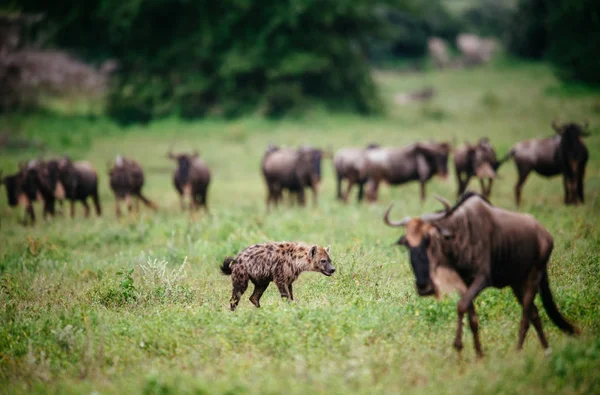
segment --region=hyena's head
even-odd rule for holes
[[[311,263],[311,270],[313,271],[320,272],[326,276],[330,276],[336,271],[332,264],[331,259],[329,255],[330,249],[330,245],[326,248],[317,245],[313,245],[310,250],[308,256]]]

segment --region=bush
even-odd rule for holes
[[[547,46],[547,32],[545,22],[548,11],[546,0],[520,0],[516,11],[511,19],[507,41],[507,48],[511,53],[520,57],[531,59],[540,59],[545,53]]]

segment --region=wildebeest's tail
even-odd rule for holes
[[[494,171],[497,171],[500,166],[509,160],[513,157],[515,153],[515,149],[513,148],[508,151],[508,152],[504,157],[493,166],[494,167]]]
[[[234,260],[234,258],[232,257],[226,257],[223,262],[223,263],[220,268],[222,273],[225,275],[231,275],[232,273],[231,264]]]
[[[569,322],[565,318],[558,310],[553,298],[549,285],[548,273],[545,271],[542,277],[540,285],[540,289],[543,305],[547,313],[550,318],[562,331],[571,335],[576,335],[580,333],[579,329],[574,326]]]
[[[158,206],[153,202],[144,196],[142,195],[144,194],[139,193],[138,196],[141,201],[147,206],[154,210],[158,210]]]

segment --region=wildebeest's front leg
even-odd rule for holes
[[[122,200],[118,197],[115,197],[115,213],[117,218],[121,217],[122,214],[120,204],[120,200]]]
[[[522,188],[531,170],[528,168],[520,168],[518,167],[519,178],[517,183],[515,186],[515,193],[516,205],[520,207],[521,201],[521,196]]]
[[[83,198],[81,201],[83,205],[85,210],[84,213],[84,215],[87,219],[89,216],[90,212],[90,208],[88,202],[87,204],[87,199]]]
[[[479,323],[477,315],[473,303],[468,310],[469,316],[469,322],[471,331],[473,335],[474,341],[474,345],[476,353],[479,358],[483,357],[483,353],[482,350],[478,331],[479,327]]]
[[[349,177],[348,179],[346,192],[345,193],[343,197],[343,200],[346,204],[348,201],[350,193],[355,181],[352,177]]]
[[[75,216],[75,200],[70,200],[70,212],[71,218],[74,218]]]
[[[460,172],[462,171],[457,171],[456,174],[457,179],[458,183],[458,189],[457,196],[460,197],[465,191],[469,182],[470,178],[470,176],[466,173]]]
[[[584,162],[580,164],[579,169],[577,181],[577,193],[579,200],[583,205],[584,201],[584,185],[585,169],[586,163]]]
[[[461,298],[457,306],[458,318],[458,326],[454,342],[454,346],[457,351],[461,351],[463,347],[462,339],[463,323],[464,314],[472,307],[473,301],[480,292],[487,287],[487,278],[483,275],[478,275],[471,284],[466,292]]]

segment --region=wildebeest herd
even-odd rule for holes
[[[567,123],[562,125],[552,122],[556,136],[519,142],[499,161],[488,138],[456,148],[445,142],[420,142],[401,148],[370,144],[364,148],[342,148],[334,155],[330,152],[305,145],[295,149],[269,145],[262,158],[261,167],[267,190],[266,209],[279,205],[285,191],[301,205],[305,205],[305,188],[311,189],[313,204],[317,204],[322,159],[332,157],[337,181],[336,198],[347,203],[354,184],[358,186],[358,200],[377,201],[380,182],[396,185],[418,180],[421,200],[426,198],[426,182],[436,175],[447,178],[449,156],[453,152],[459,199],[454,206],[438,196],[445,209],[439,212],[393,221],[389,219],[391,207],[385,212],[384,221],[389,226],[406,228],[406,232],[397,243],[408,249],[419,296],[438,295],[451,289],[462,294],[458,306],[458,326],[454,345],[457,350],[462,350],[463,315],[468,315],[477,355],[483,355],[478,332],[479,324],[473,301],[487,287],[511,287],[523,310],[518,345],[521,349],[528,328],[532,323],[544,348],[548,347],[534,298],[540,292],[544,308],[553,322],[566,333],[575,334],[579,331],[558,312],[549,287],[547,266],[553,247],[553,237],[532,216],[513,212],[493,206],[489,200],[501,164],[513,159],[519,172],[515,187],[515,202],[520,205],[522,186],[531,170],[547,177],[563,174],[566,205],[584,203],[584,172],[589,155],[582,138],[589,135],[587,124]],[[303,271],[318,271],[330,277],[335,271],[330,256],[330,247],[290,242],[268,242],[247,247],[235,257],[226,257],[220,271],[232,277],[231,310],[235,310],[250,281],[255,285],[249,301],[260,308],[260,298],[272,280],[283,297],[293,300],[292,284]],[[5,185],[10,206],[25,205],[25,222],[35,222],[33,202],[42,200],[44,217],[52,216],[64,199],[69,200],[71,216],[75,214],[75,201],[81,201],[86,218],[91,211],[87,201],[91,197],[97,216],[101,215],[97,172],[89,162],[72,160],[67,157],[47,161],[34,160],[22,165],[17,173],[0,178]],[[169,152],[167,157],[177,162],[173,175],[173,184],[181,199],[182,209],[188,199],[191,211],[202,207],[208,212],[207,196],[212,172],[198,154],[175,154]],[[145,173],[135,160],[118,156],[108,165],[109,183],[115,197],[116,216],[122,215],[120,204],[124,201],[129,211],[133,209],[132,198],[138,211],[139,200],[155,211],[158,206],[142,194]],[[472,176],[480,180],[481,194],[465,191]]]

